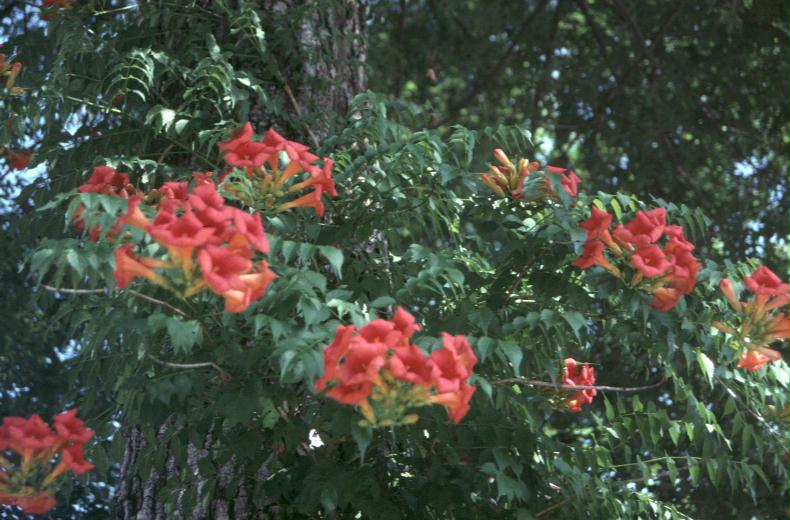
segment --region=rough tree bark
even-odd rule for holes
[[[303,134],[299,138],[315,147],[330,129],[329,114],[345,115],[354,96],[366,90],[365,57],[365,8],[358,0],[344,0],[317,3],[310,0],[260,0],[260,17],[266,20],[267,14],[304,9],[305,14],[294,34],[294,46],[311,59],[304,61],[301,70],[277,70],[281,86],[273,94],[281,97],[282,104],[310,121],[309,127],[293,129]],[[136,469],[147,442],[138,427],[128,427],[123,430],[125,442],[125,453],[120,470],[120,482],[114,500],[114,519],[119,520],[267,520],[281,518],[277,504],[253,503],[251,499],[254,483],[268,478],[268,464],[272,461],[274,454],[259,468],[243,467],[233,457],[220,470],[219,488],[206,503],[200,479],[199,461],[211,451],[213,442],[210,434],[199,447],[191,443],[187,448],[189,469],[196,478],[199,505],[191,510],[167,514],[159,493],[167,480],[178,475],[185,468],[178,468],[173,457],[168,457],[162,467],[151,471],[149,475],[139,475]],[[250,120],[259,133],[270,126],[283,127],[282,123],[260,106],[251,109]],[[242,482],[232,499],[222,498],[222,490],[240,478]],[[173,424],[169,418],[158,428],[158,438],[162,440]]]

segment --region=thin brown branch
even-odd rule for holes
[[[459,115],[461,109],[469,103],[478,93],[484,87],[489,88],[492,84],[496,83],[496,79],[500,76],[522,38],[527,35],[529,27],[536,18],[544,11],[548,4],[548,0],[542,0],[538,6],[526,17],[519,30],[511,39],[510,43],[503,54],[484,77],[480,77],[472,86],[466,94],[451,108],[450,108],[445,116],[437,118],[431,125],[434,128],[441,126]]]
[[[39,283],[38,286],[50,292],[57,292],[67,294],[107,294],[108,292],[107,288],[101,289],[93,289],[71,288],[56,287],[41,283]],[[166,302],[131,289],[126,289],[128,293],[136,297],[167,308],[180,315],[186,317],[190,316],[184,311],[167,302]]]
[[[56,287],[45,284],[39,283],[38,286],[48,291],[53,292],[58,292],[66,294],[105,294],[109,291],[105,288],[101,289],[92,289],[70,288]]]
[[[178,314],[185,317],[189,317],[189,315],[184,311],[162,300],[160,300],[131,289],[127,289],[127,292],[137,297],[142,299],[159,305],[169,309]]]
[[[599,49],[601,56],[608,61],[608,58],[606,48],[603,37],[599,28],[595,22],[591,12],[586,4],[586,0],[575,0],[575,1],[582,13],[593,37]]]
[[[621,16],[625,16],[631,30],[639,41],[638,50],[650,61],[654,73],[659,65],[653,52],[663,40],[667,29],[679,12],[683,4],[683,0],[680,0],[661,27],[650,37],[651,42],[649,47],[645,48],[645,38],[635,21],[625,8],[621,2],[613,0],[607,0],[608,4],[614,6]],[[596,125],[603,122],[601,118],[605,108],[625,86],[627,81],[639,67],[639,60],[633,60],[622,76],[618,76],[612,71],[616,81],[615,85],[603,97],[603,101],[595,105],[593,121]],[[592,21],[592,14],[588,18],[586,12],[586,5],[582,8],[589,25]],[[583,6],[582,0],[578,3]]]
[[[281,71],[278,64],[274,61],[275,70],[277,78],[282,84],[284,90],[297,115],[301,117],[305,114],[303,108],[296,98],[287,80]],[[305,129],[315,149],[319,148],[320,144],[318,138],[309,126],[305,125]]]
[[[553,504],[537,513],[535,513],[534,517],[538,518],[560,507],[570,501],[574,497],[569,497]]]
[[[683,5],[685,0],[679,0],[676,5],[674,9],[667,18],[663,25],[659,29],[651,38],[651,44],[649,48],[650,53],[656,49],[659,42],[663,41],[664,36],[667,30],[672,24],[675,18],[679,13],[681,8]]]
[[[632,15],[630,13],[620,0],[606,0],[606,3],[614,7],[617,12],[625,19],[632,33],[637,40],[637,47],[641,50],[645,50],[645,37]]]
[[[182,369],[212,368],[218,371],[220,378],[224,383],[230,380],[230,376],[227,372],[214,362],[186,363],[174,363],[165,361],[149,353],[148,352],[147,357],[158,364],[171,368]]]
[[[649,390],[660,387],[668,381],[667,377],[656,383],[648,385],[636,387],[618,387],[603,385],[582,385],[562,384],[536,380],[531,380],[519,378],[507,378],[498,380],[490,381],[490,385],[515,384],[569,390],[578,390],[591,389],[623,393],[634,393]]]
[[[561,17],[562,2],[557,4],[552,17],[550,34],[545,52],[546,57],[544,66],[545,72],[538,81],[536,86],[533,98],[533,105],[537,107],[539,102],[543,97],[542,92],[545,84],[551,73],[555,49],[556,38]]]
[[[157,160],[157,164],[161,164],[172,149],[174,148],[175,144],[171,143],[164,149],[164,150]]]

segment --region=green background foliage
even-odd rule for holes
[[[275,518],[783,518],[787,501],[787,363],[775,363],[752,375],[735,368],[741,351],[709,322],[731,316],[717,282],[751,273],[759,258],[775,267],[787,265],[787,10],[766,2],[612,2],[377,2],[367,8],[369,91],[357,96],[345,114],[291,101],[286,93],[325,89],[331,81],[301,74],[312,54],[293,42],[305,18],[341,3],[319,2],[264,13],[252,2],[86,2],[43,23],[34,8],[10,1],[3,13],[4,50],[25,64],[23,96],[1,99],[0,145],[34,149],[32,173],[2,172],[2,305],[6,319],[0,346],[0,415],[39,413],[45,417],[74,404],[99,435],[87,454],[98,468],[62,492],[55,518],[104,518],[123,480],[174,467],[157,496],[167,515],[245,495],[257,511]],[[250,117],[308,145],[334,159],[339,196],[327,204],[327,219],[302,209],[265,219],[272,269],[279,275],[265,296],[240,315],[223,313],[220,299],[207,292],[185,301],[142,282],[132,288],[168,306],[114,288],[112,244],[87,241],[67,225],[78,201],[111,209],[114,199],[74,193],[96,164],[114,165],[143,190],[223,166],[216,144]],[[391,430],[360,429],[356,412],[310,390],[323,369],[322,353],[338,325],[388,317],[397,304],[414,313],[423,329],[415,341],[426,352],[438,347],[440,331],[467,335],[479,359],[471,412],[455,426],[440,407],[422,408],[418,424]],[[696,290],[668,314],[651,309],[647,295],[626,288],[606,273],[571,267],[585,237],[578,227],[595,200],[626,222],[638,209],[664,206],[671,223],[683,225],[703,263]],[[583,181],[579,201],[497,201],[479,179],[493,148],[563,166],[572,163]],[[520,377],[554,382],[566,356],[594,364],[599,384],[622,387],[655,386],[639,393],[600,392],[593,405],[574,415],[557,405],[552,392],[504,381]],[[129,427],[138,427],[145,442],[132,469],[123,465]],[[343,36],[329,28],[318,37],[327,45]],[[40,286],[96,290],[89,293],[52,292]],[[310,431],[318,432],[324,446],[310,446]]]

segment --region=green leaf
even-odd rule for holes
[[[565,311],[560,314],[572,328],[577,340],[581,341],[580,340],[579,330],[586,325],[586,318],[580,313],[576,311]]]
[[[681,432],[680,427],[676,422],[668,428],[669,434],[674,445],[677,446],[679,441],[680,433]]]
[[[523,353],[520,347],[515,343],[509,340],[499,341],[498,346],[510,362],[511,366],[516,377],[520,377],[520,365],[523,358]]]
[[[615,416],[616,416],[614,408],[611,404],[608,399],[604,398],[605,414],[606,418],[610,421],[614,420]]]
[[[176,353],[179,354],[186,354],[190,353],[193,347],[202,343],[202,330],[199,322],[194,320],[186,321],[171,317],[166,320],[166,327]]]
[[[340,249],[330,246],[319,246],[319,253],[326,258],[332,268],[334,273],[338,278],[342,278],[342,269],[344,258],[342,251]]]
[[[395,305],[396,301],[395,299],[389,296],[382,296],[377,298],[370,303],[370,308],[381,308],[386,307],[391,305]]]
[[[280,417],[272,400],[266,397],[260,397],[259,402],[260,424],[263,429],[271,429],[276,424]]]
[[[713,379],[715,368],[713,361],[705,354],[701,350],[697,349],[696,354],[697,361],[701,369],[707,380],[710,387],[713,388]]]
[[[362,465],[364,461],[364,456],[367,448],[370,444],[372,440],[372,429],[368,427],[363,427],[356,423],[353,423],[351,429],[351,434],[357,446],[360,458],[360,465]]]
[[[323,486],[321,490],[320,499],[321,504],[325,511],[326,512],[331,512],[335,510],[337,506],[338,496],[338,492],[336,488],[331,483],[327,482]]]
[[[699,464],[691,459],[689,459],[689,473],[691,477],[692,481],[695,485],[699,484],[700,474],[700,469]]]
[[[617,199],[613,198],[610,201],[610,205],[615,215],[617,220],[620,221],[622,218],[622,209]]]

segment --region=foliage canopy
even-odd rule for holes
[[[97,468],[62,488],[53,518],[106,518],[114,499],[117,519],[149,514],[151,518],[426,518],[774,518],[783,513],[787,499],[787,363],[780,359],[753,373],[736,367],[748,346],[744,338],[711,325],[735,323],[738,315],[718,286],[728,277],[746,300],[742,282],[763,261],[775,267],[786,260],[787,155],[786,74],[775,81],[757,77],[767,63],[787,65],[786,14],[761,3],[640,3],[639,18],[621,2],[490,3],[378,2],[368,7],[368,40],[340,29],[359,7],[353,2],[239,2],[76,2],[69,8],[52,7],[45,22],[37,8],[9,1],[3,20],[3,52],[24,65],[19,96],[3,92],[0,144],[6,151],[30,149],[37,175],[4,174],[2,282],[7,323],[0,348],[1,415],[51,415],[74,405],[98,435],[86,452]],[[217,143],[228,142],[248,120],[262,136],[269,127],[333,160],[338,198],[324,197],[325,217],[307,208],[261,213],[270,247],[266,259],[278,278],[242,312],[226,312],[222,298],[209,290],[187,297],[139,279],[126,289],[117,288],[118,244],[148,240],[129,226],[115,236],[108,230],[130,204],[116,195],[78,191],[100,164],[127,174],[134,191],[149,194],[167,182],[192,181],[194,171],[222,173],[229,168]],[[469,383],[476,386],[469,413],[454,425],[441,405],[419,408],[416,423],[372,430],[360,422],[359,407],[340,404],[313,389],[338,326],[390,318],[398,306],[412,312],[423,330],[412,339],[425,354],[439,349],[441,332],[466,336],[478,361]],[[682,226],[701,264],[694,289],[667,312],[651,306],[651,293],[596,266],[586,271],[573,265],[588,237],[581,225],[595,206],[625,225],[640,212],[664,207],[668,224]],[[576,170],[582,180],[577,197],[564,190],[558,176],[537,174],[524,184],[524,198],[499,197],[481,181],[494,149]],[[337,80],[318,66],[327,47],[355,50],[366,41],[372,91],[359,92],[350,104],[323,105]],[[566,357],[591,364],[600,390],[590,406],[571,414],[560,381]],[[101,225],[98,241],[72,226],[80,210],[88,230]],[[246,206],[231,189],[219,187],[229,205]],[[349,51],[346,66],[361,68],[360,54]],[[736,164],[750,165],[748,175],[732,175]],[[737,32],[738,24],[767,30]]]

